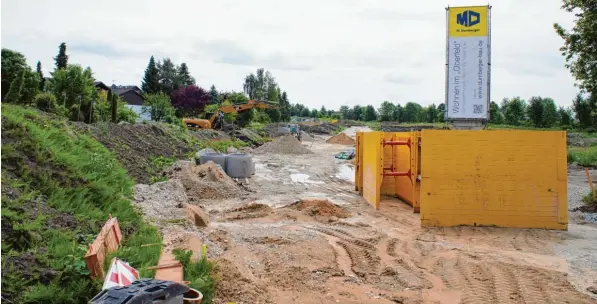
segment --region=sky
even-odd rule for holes
[[[444,102],[445,88],[446,6],[487,5],[487,1],[469,1],[323,0],[280,1],[274,0],[231,1],[175,0],[115,0],[92,1],[70,0],[3,0],[1,6],[1,46],[22,52],[33,67],[39,59],[47,76],[54,67],[54,61],[60,42],[66,42],[70,62],[92,67],[95,78],[109,85],[140,85],[149,57],[153,54],[157,59],[169,57],[177,64],[186,62],[198,85],[207,89],[213,84],[220,90],[241,91],[244,77],[259,68],[269,69],[292,103],[298,102],[311,107],[336,109],[343,105],[371,104],[377,107],[385,100],[403,104],[411,100],[426,105]],[[526,99],[532,96],[553,97],[558,105],[569,106],[577,90],[559,50],[563,43],[552,28],[555,21],[570,29],[573,25],[573,16],[560,9],[562,0],[497,0],[492,3],[492,50],[491,99],[498,102],[505,97],[519,96]]]

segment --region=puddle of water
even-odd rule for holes
[[[340,164],[338,173],[336,175],[337,178],[342,179],[353,182],[354,184],[355,178],[354,166],[347,164]]]
[[[298,183],[318,184],[322,184],[325,182],[320,181],[310,180],[310,176],[306,174],[296,173],[294,174],[290,174],[290,177],[293,182]]]

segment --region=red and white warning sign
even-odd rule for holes
[[[133,268],[127,263],[115,257],[112,261],[110,268],[105,278],[104,284],[102,289],[108,289],[112,287],[117,287],[128,286],[134,281],[139,279],[139,274],[137,270]]]

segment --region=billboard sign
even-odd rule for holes
[[[446,119],[451,120],[467,119],[474,120],[489,120],[490,60],[490,6],[472,6],[470,7],[453,7],[447,8],[447,12],[446,85]]]

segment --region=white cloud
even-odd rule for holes
[[[444,99],[445,23],[445,1],[331,0],[276,1],[272,0],[238,1],[227,0],[211,1],[108,0],[100,2],[79,1],[7,0],[2,2],[2,46],[23,52],[32,66],[40,59],[46,71],[53,69],[53,60],[60,42],[66,41],[71,62],[91,66],[97,79],[109,83],[139,85],[149,56],[170,57],[175,63],[186,62],[199,85],[207,88],[213,84],[220,89],[241,91],[244,76],[260,67],[270,70],[293,102],[300,102],[312,107],[337,108],[341,105],[373,104],[377,107],[384,100],[399,102],[416,101],[423,104],[438,103]],[[558,50],[563,43],[551,27],[556,21],[570,28],[573,17],[560,9],[561,0],[502,0],[494,4],[492,12],[492,99],[498,101],[504,97],[519,96],[526,98],[534,95],[551,96],[559,105],[569,105],[576,92],[570,75]],[[450,5],[485,5],[486,1],[451,1]]]

